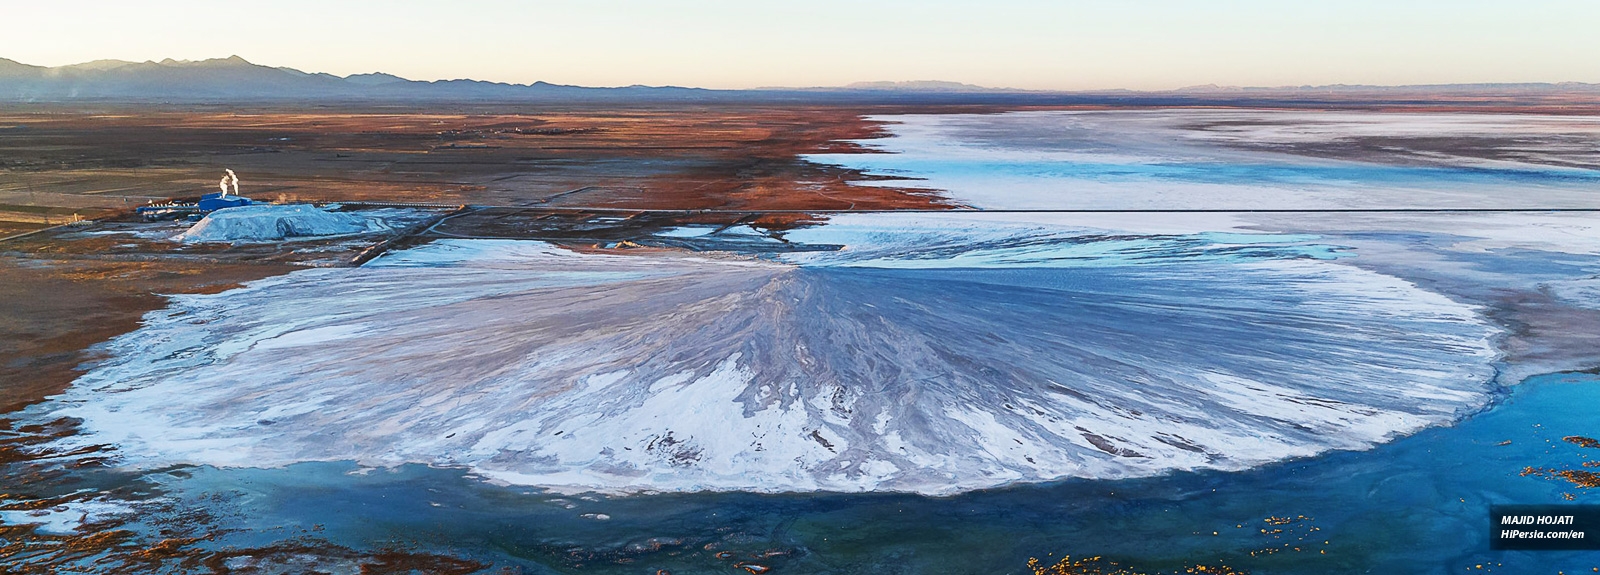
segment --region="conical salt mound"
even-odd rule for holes
[[[843,244],[844,250],[768,258],[692,254],[610,255],[575,253],[532,241],[446,240],[385,256],[362,268],[304,270],[220,294],[175,296],[170,310],[150,314],[145,327],[106,345],[108,355],[62,399],[60,414],[83,419],[83,441],[116,444],[127,464],[277,466],[303,461],[353,460],[372,465],[415,463],[462,465],[507,482],[577,490],[909,491],[935,494],[1070,477],[1119,478],[1186,469],[1237,469],[1333,449],[1362,449],[1423,427],[1448,423],[1485,405],[1493,386],[1491,328],[1472,309],[1398,279],[1342,264],[1304,236],[1140,236],[864,216],[788,236],[794,242]]]

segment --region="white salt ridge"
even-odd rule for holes
[[[102,521],[117,516],[133,513],[133,509],[124,504],[104,501],[91,500],[74,502],[53,507],[31,510],[0,510],[0,524],[23,525],[32,525],[41,533],[56,535],[72,535],[81,525]]]
[[[364,217],[354,213],[329,211],[305,204],[285,205],[259,204],[223,209],[212,212],[175,239],[184,242],[228,242],[233,243],[279,241],[287,239],[339,236],[381,231],[388,229],[381,219]]]
[[[809,239],[848,239],[848,249],[775,263],[751,259],[577,254],[536,242],[450,240],[384,256],[366,268],[303,270],[220,294],[176,296],[168,310],[148,314],[145,327],[106,344],[110,356],[44,409],[84,420],[80,443],[116,443],[125,465],[148,468],[178,463],[271,467],[306,461],[348,460],[375,467],[414,463],[464,466],[495,480],[567,491],[900,491],[945,494],[1018,482],[1143,476],[1181,469],[1237,469],[1333,449],[1360,449],[1479,409],[1491,387],[1492,331],[1471,309],[1388,276],[1301,256],[1214,257],[1217,243],[1277,245],[1265,238],[1155,238],[1140,250],[1160,254],[1164,265],[1133,265],[1114,249],[1098,266],[1054,266],[1044,244],[1134,241],[1089,237],[1035,223],[981,232],[987,223],[885,219],[893,233],[874,234],[867,219],[841,218]],[[955,269],[964,259],[959,244],[927,241],[949,231],[991,253],[984,269]],[[915,269],[847,263],[921,261]]]
[[[1321,260],[1348,256],[1335,246],[1315,243],[1316,235],[1221,232],[1148,234],[1115,229],[1122,222],[1085,220],[1081,214],[1045,213],[1004,214],[986,213],[886,213],[882,214],[842,214],[831,216],[826,226],[797,229],[786,233],[786,239],[795,243],[849,246],[841,252],[799,252],[782,255],[785,261],[820,267],[862,267],[910,269],[1039,267],[1105,267],[1109,265],[1163,264],[1174,261],[1235,260],[1306,257]]]

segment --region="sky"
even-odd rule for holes
[[[381,71],[421,80],[465,78],[518,83],[538,81],[594,86],[645,84],[726,88],[834,86],[861,81],[945,80],[995,87],[1060,90],[1127,89],[1156,90],[1208,84],[1244,86],[1600,81],[1600,3],[1592,0],[1303,0],[816,0],[781,2],[761,0],[554,0],[546,1],[460,0],[445,2],[406,0],[140,1],[0,0],[0,57],[37,65],[61,65],[100,59],[144,60],[213,58],[239,55],[255,63],[342,75]]]

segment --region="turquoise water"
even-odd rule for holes
[[[1574,469],[1600,453],[1560,440],[1567,435],[1600,435],[1600,376],[1558,374],[1536,377],[1512,388],[1497,405],[1452,427],[1434,428],[1367,451],[1338,453],[1235,473],[1186,473],[1141,480],[1085,481],[987,491],[946,498],[899,495],[783,495],[721,494],[606,496],[564,496],[492,485],[455,470],[414,466],[361,472],[346,463],[312,463],[271,470],[195,469],[161,480],[177,497],[212,509],[247,530],[222,538],[215,545],[254,545],[309,532],[336,543],[366,548],[398,544],[464,555],[527,572],[672,573],[731,573],[739,560],[774,568],[776,573],[1027,573],[1027,558],[1099,555],[1144,572],[1166,572],[1197,564],[1222,564],[1256,573],[1577,573],[1600,567],[1600,552],[1520,552],[1488,550],[1488,507],[1494,503],[1534,504],[1600,502],[1600,496],[1563,480],[1521,474],[1526,467]]]

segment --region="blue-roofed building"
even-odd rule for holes
[[[198,202],[193,204],[174,202],[139,207],[136,211],[147,220],[186,218],[196,220],[205,214],[221,209],[253,205],[252,200],[238,195],[238,178],[230,168],[219,183],[220,192],[204,194]]]
[[[225,195],[221,193],[203,194],[197,205],[199,212],[211,212],[219,209],[244,206],[253,204],[251,199],[235,195]]]

